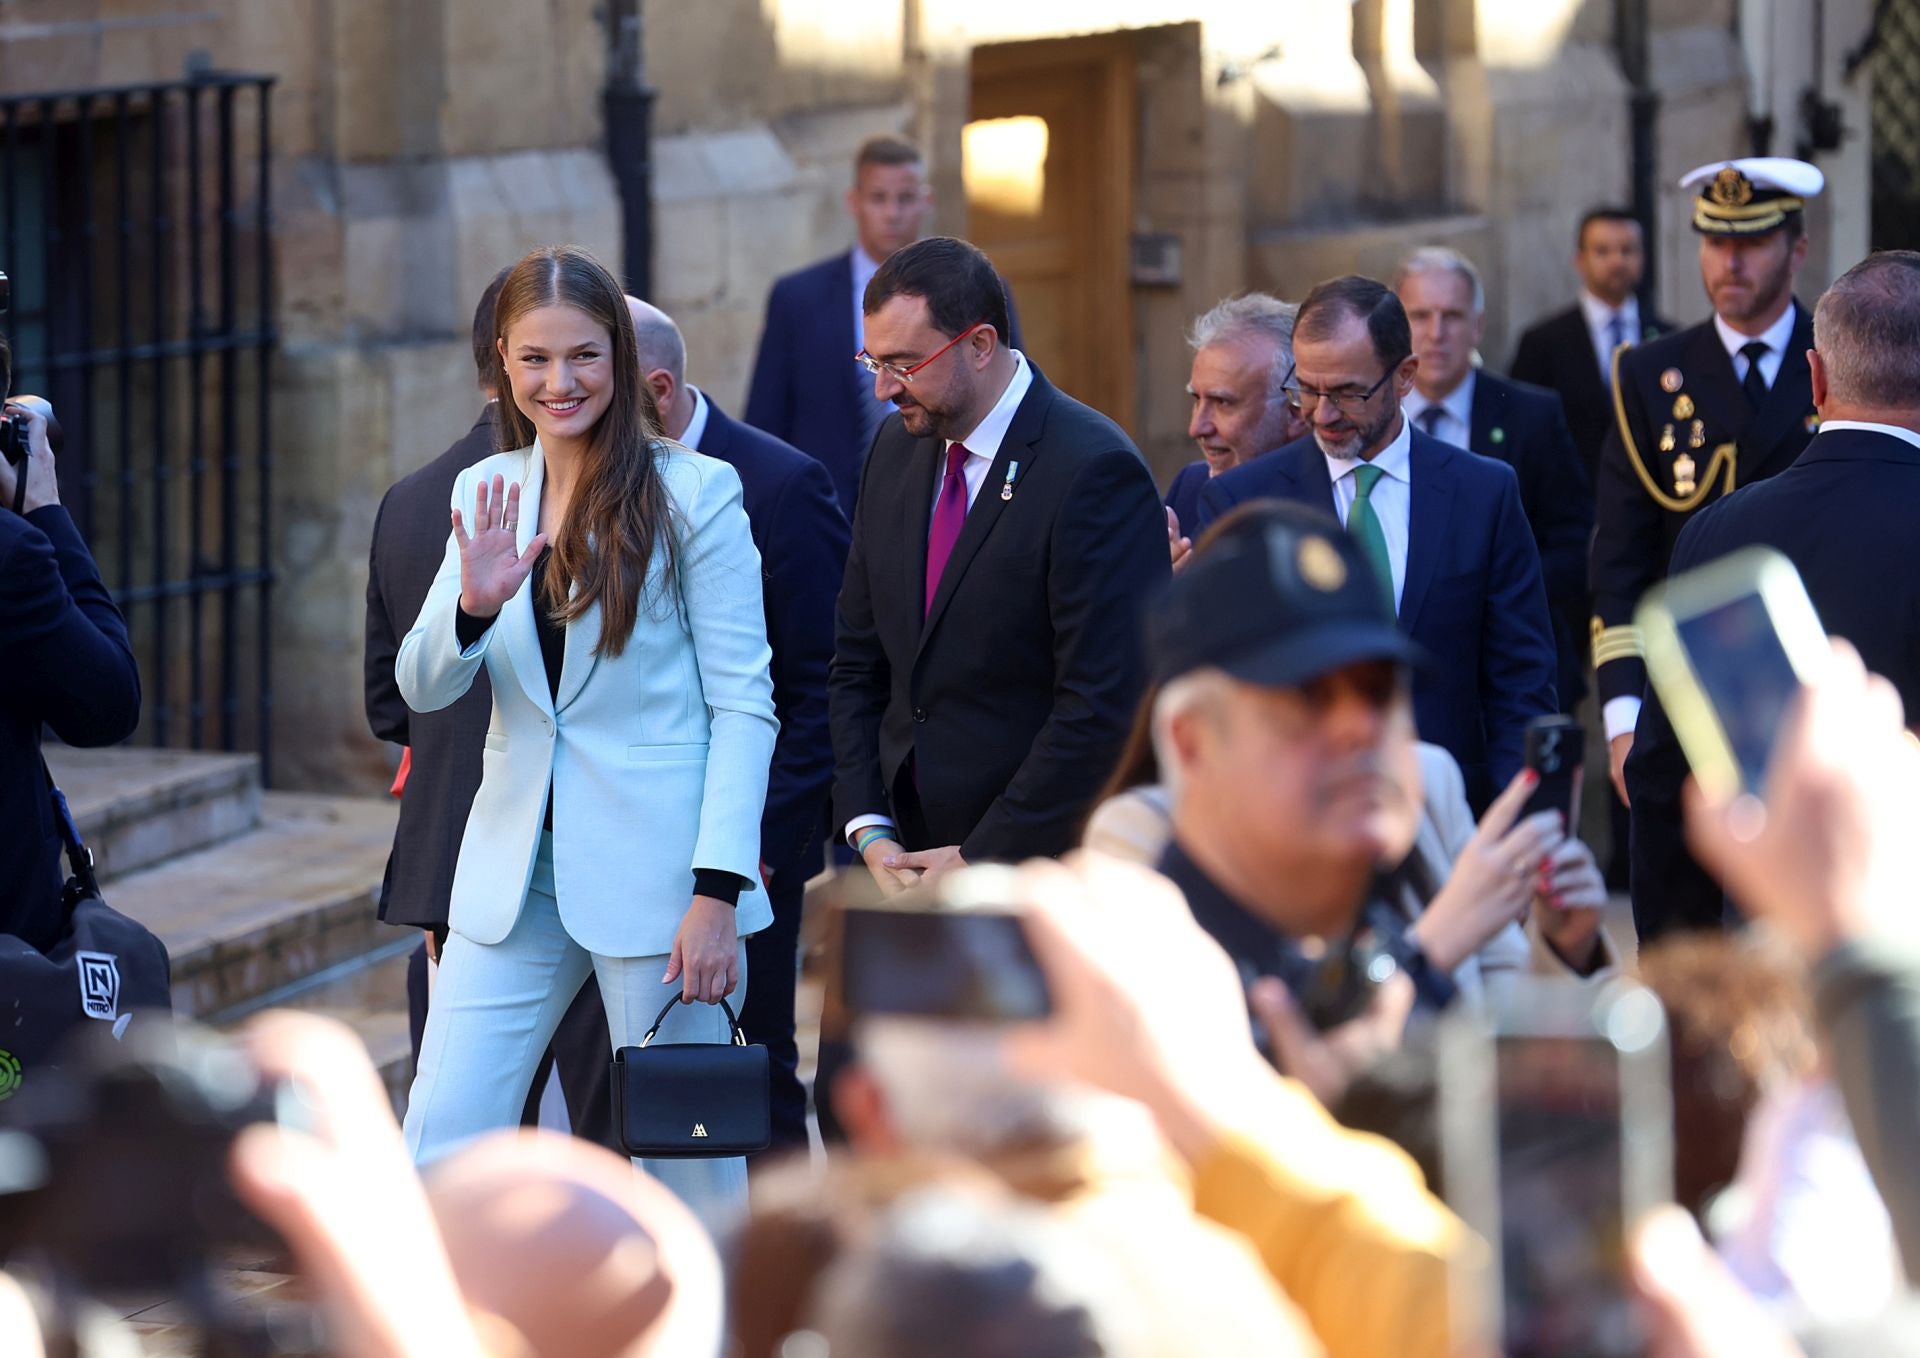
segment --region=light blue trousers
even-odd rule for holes
[[[518,1126],[534,1071],[564,1014],[590,971],[597,976],[606,1010],[612,1049],[637,1044],[663,1006],[682,989],[680,980],[663,985],[667,956],[620,958],[590,953],[566,934],[554,895],[550,834],[543,834],[529,890],[518,919],[505,940],[488,946],[451,932],[442,953],[403,1129],[408,1149],[417,1164],[425,1166],[484,1132]],[[748,1187],[744,1158],[634,1160],[679,1196],[718,1238],[737,1224],[745,1210]],[[663,1025],[655,1042],[725,1042],[731,1038],[719,1005],[677,1005]],[[746,994],[746,955],[742,943],[739,962],[740,985],[728,999],[737,1014]]]

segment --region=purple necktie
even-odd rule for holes
[[[945,473],[940,492],[933,511],[928,540],[924,605],[926,613],[930,613],[942,574],[962,529],[967,512],[967,487],[961,470],[970,452],[963,444],[955,443],[948,447]]]

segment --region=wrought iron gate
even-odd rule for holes
[[[1874,17],[1872,120],[1872,245],[1876,248],[1920,249],[1920,0],[1879,0]]]
[[[270,196],[270,76],[207,74],[177,82],[0,98],[0,264],[12,281],[13,313],[3,322],[14,350],[13,391],[46,395],[62,428],[60,489],[129,621],[144,687],[142,738],[159,746],[258,750],[265,771],[270,750],[270,364],[274,344]]]

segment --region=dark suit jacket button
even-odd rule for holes
[[[923,708],[915,708],[912,713],[913,719],[916,723],[924,723],[927,719],[927,711]]]

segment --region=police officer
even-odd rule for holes
[[[1622,771],[1638,718],[1647,674],[1631,613],[1647,589],[1665,577],[1675,540],[1693,514],[1735,488],[1773,475],[1791,465],[1817,428],[1806,353],[1813,344],[1811,314],[1793,298],[1792,283],[1806,255],[1803,206],[1824,187],[1817,167],[1788,158],[1750,158],[1704,165],[1681,179],[1681,188],[1697,188],[1691,221],[1700,238],[1700,272],[1715,315],[1699,324],[1613,354],[1615,422],[1602,453],[1596,490],[1597,526],[1591,554],[1592,646],[1614,787],[1627,798]]]

